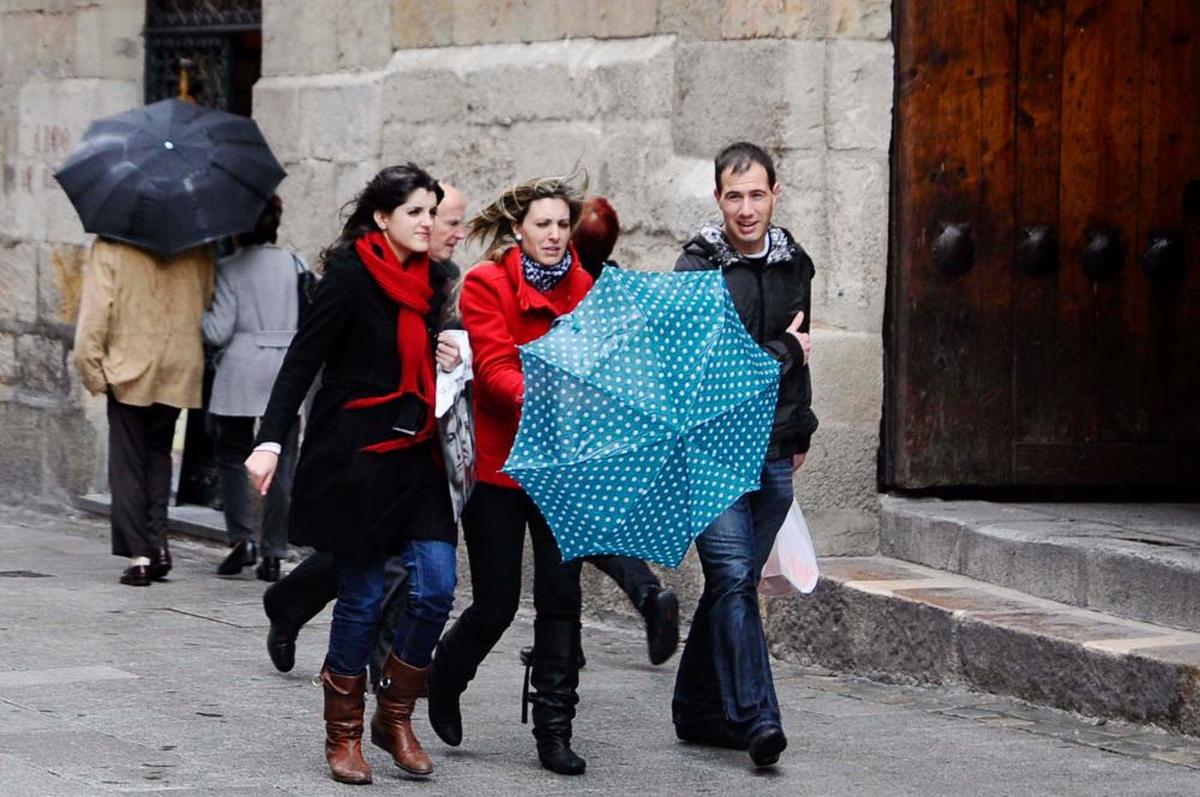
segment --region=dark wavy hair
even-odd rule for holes
[[[604,264],[612,253],[620,231],[619,218],[609,202],[603,196],[589,196],[584,202],[580,220],[572,236],[572,240],[584,268],[595,277],[599,274]]]
[[[434,193],[438,204],[443,198],[444,192],[439,183],[420,167],[411,162],[386,167],[376,174],[361,192],[341,208],[341,215],[346,219],[338,237],[320,253],[320,270],[324,271],[352,250],[356,240],[364,234],[379,230],[373,216],[377,210],[389,215],[417,190],[424,189]]]
[[[283,207],[281,197],[273,194],[260,214],[253,229],[234,236],[234,244],[239,247],[244,247],[269,243],[274,244],[277,240],[278,227],[280,226]]]

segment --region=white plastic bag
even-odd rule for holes
[[[807,524],[799,505],[794,500],[776,538],[773,547],[763,568],[758,590],[761,595],[770,597],[786,595],[795,592],[807,594],[815,590],[819,573],[815,553]]]

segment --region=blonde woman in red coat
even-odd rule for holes
[[[580,216],[583,195],[564,178],[543,178],[514,185],[472,219],[469,237],[489,244],[488,258],[465,274],[459,305],[474,357],[474,412],[477,452],[477,484],[461,518],[470,562],[473,602],[439,641],[429,685],[429,713],[432,727],[442,740],[455,747],[462,741],[459,699],[478,667],[512,621],[519,604],[525,530],[528,525],[534,553],[535,657],[531,677],[534,731],[539,758],[544,767],[561,775],[582,775],[586,762],[570,749],[571,727],[577,701],[578,669],[575,656],[580,634],[580,560],[565,562],[543,516],[526,493],[500,470],[515,440],[524,397],[524,380],[517,346],[542,336],[557,317],[574,309],[593,284],[569,241]]]

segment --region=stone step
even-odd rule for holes
[[[1200,631],[1200,504],[1099,504],[1003,503],[886,497],[882,499],[880,554],[963,575],[1071,605],[1185,630]]]
[[[207,506],[191,505],[172,505],[168,509],[168,531],[224,544],[228,542],[223,513]],[[75,502],[79,509],[108,518],[111,514],[111,495],[104,493],[91,493],[76,497]]]
[[[886,557],[834,557],[821,560],[822,577],[813,595],[770,599],[765,605],[766,626],[774,654],[884,681],[937,684],[959,682],[978,689],[1104,718],[1123,718],[1200,736],[1200,634],[1136,621],[1052,601],[960,575]]]

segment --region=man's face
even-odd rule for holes
[[[466,201],[460,192],[452,188],[445,188],[443,200],[439,203],[430,241],[430,257],[436,261],[451,261],[456,246],[465,238],[465,226]]]
[[[725,233],[733,247],[743,254],[754,254],[761,251],[772,216],[774,207],[782,188],[781,184],[770,186],[766,169],[758,163],[752,163],[749,168],[740,173],[735,173],[731,167],[722,173],[719,187],[714,193],[723,216]]]

